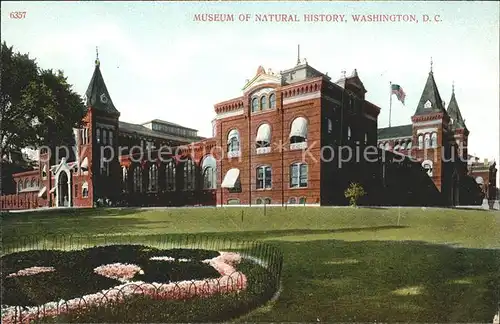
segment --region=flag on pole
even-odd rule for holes
[[[406,95],[401,86],[397,84],[391,84],[391,94],[395,94],[398,100],[404,104],[404,102]]]

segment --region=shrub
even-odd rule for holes
[[[349,204],[354,207],[356,207],[359,199],[360,198],[366,194],[361,184],[357,183],[351,183],[349,187],[346,189],[344,193],[345,197],[349,199]]]

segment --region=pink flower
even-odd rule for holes
[[[36,267],[31,267],[20,270],[14,273],[8,274],[7,278],[11,277],[22,276],[29,276],[41,273],[47,272],[51,272],[55,271],[55,268],[51,267],[42,267],[34,266]]]

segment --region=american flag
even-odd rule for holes
[[[401,86],[397,84],[391,84],[391,95],[394,94],[395,94],[398,100],[404,104],[404,102],[406,95]]]

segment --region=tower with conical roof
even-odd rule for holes
[[[431,66],[426,83],[414,114],[412,117],[413,131],[413,155],[422,165],[432,179],[438,189],[443,193],[443,197],[450,205],[454,205],[458,203],[458,175],[454,170],[453,163],[448,163],[451,153],[451,147],[454,143],[453,134],[450,129],[450,117],[445,108],[445,104],[440,95],[434,76],[431,58]]]
[[[469,131],[466,126],[457,102],[455,94],[454,83],[452,86],[452,94],[447,110],[447,112],[450,117],[450,128],[453,133],[454,137],[457,147],[457,152],[464,162],[468,160],[468,152],[467,147]]]
[[[120,192],[120,173],[118,145],[119,119],[120,113],[116,108],[111,98],[101,72],[100,60],[96,52],[96,57],[94,71],[84,98],[87,111],[84,121],[87,131],[86,139],[83,140],[79,149],[82,167],[86,168],[88,175],[86,182],[88,187],[88,198],[94,203],[107,198],[112,200],[117,198]]]

